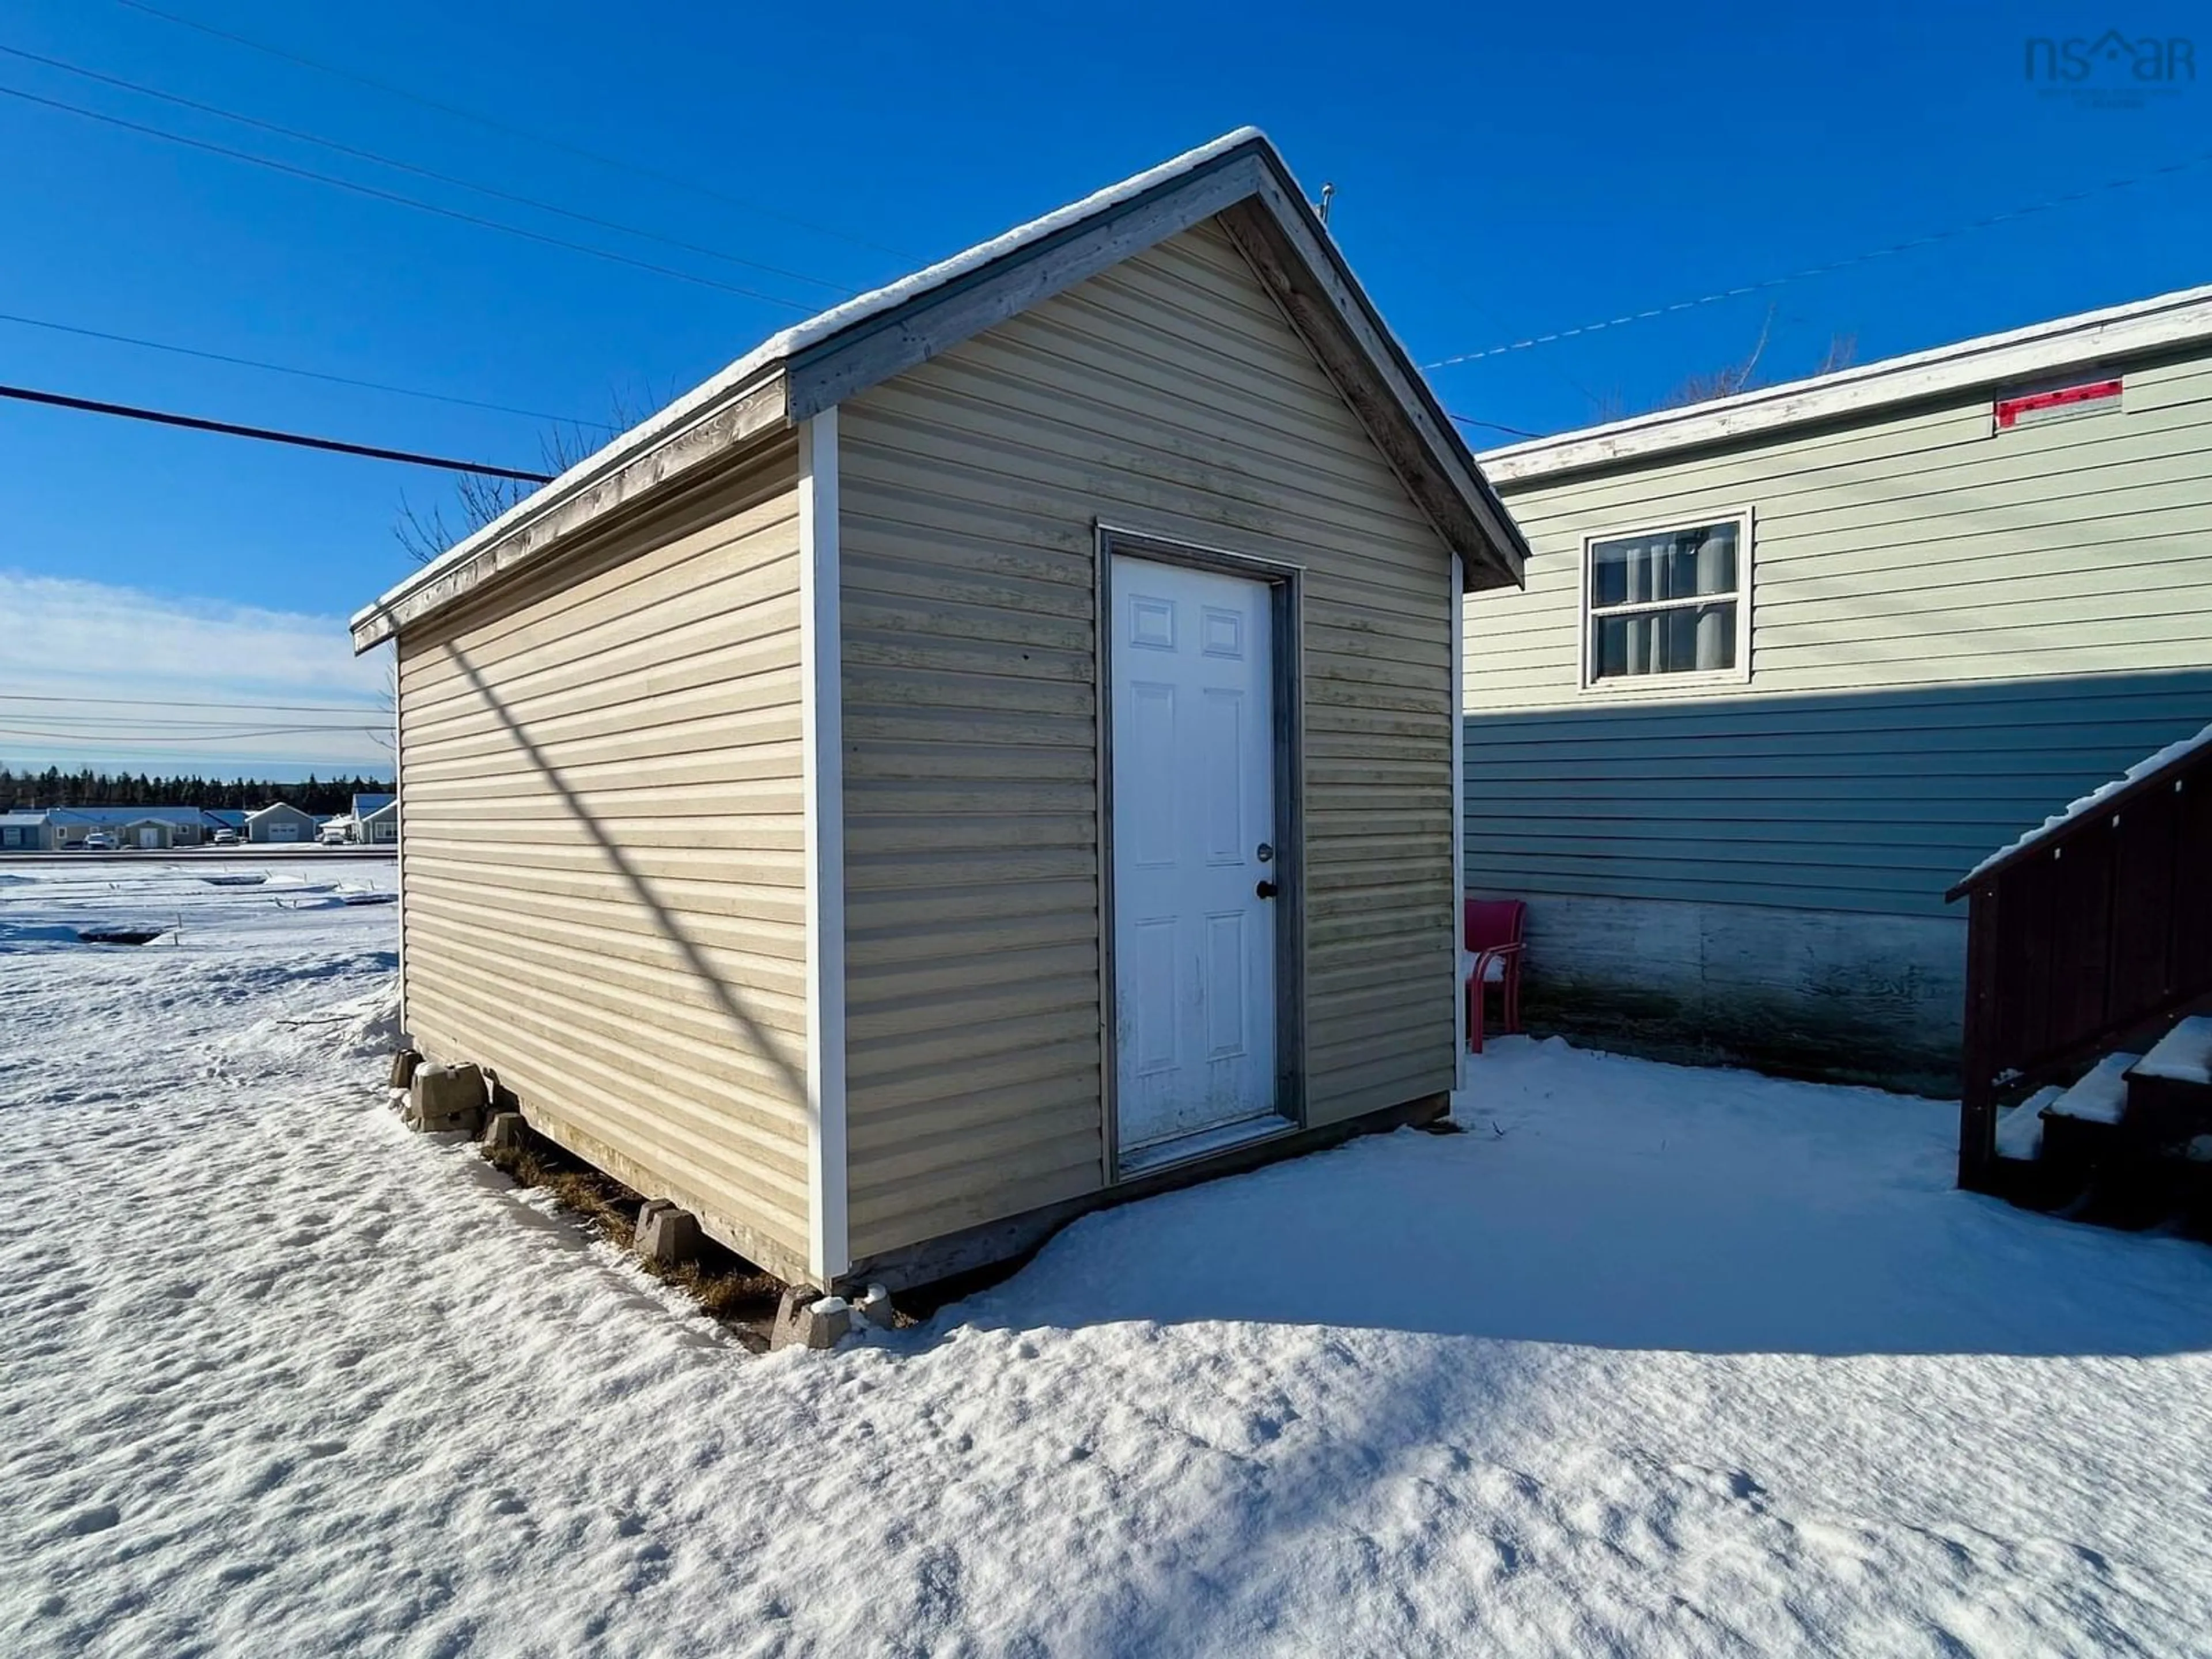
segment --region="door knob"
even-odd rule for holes
[[[1264,899],[1271,899],[1276,897],[1278,891],[1277,884],[1272,880],[1261,879],[1255,884],[1255,893],[1258,897]]]

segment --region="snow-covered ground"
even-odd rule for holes
[[[1086,1219],[1007,1283],[898,1336],[759,1359],[453,1144],[406,1135],[382,1104],[393,914],[309,890],[325,881],[389,887],[392,866],[331,860],[254,888],[210,886],[192,870],[0,866],[0,1651],[14,1655],[356,1654],[2207,1653],[2212,1639],[2212,1250],[2044,1219],[1948,1190],[1954,1115],[1940,1104],[1504,1042],[1474,1068],[1455,1139],[1406,1133]],[[184,923],[178,942],[95,950],[71,943],[76,926],[146,919]]]

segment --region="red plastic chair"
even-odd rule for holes
[[[1520,988],[1526,906],[1522,901],[1466,899],[1463,920],[1463,946],[1473,957],[1466,983],[1468,1042],[1470,1052],[1481,1053],[1483,1047],[1486,988],[1494,984],[1501,989],[1503,1035],[1520,1032]]]

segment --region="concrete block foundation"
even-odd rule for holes
[[[410,1127],[424,1133],[458,1132],[473,1134],[481,1131],[489,1102],[489,1087],[483,1070],[474,1064],[448,1065],[428,1064],[416,1066],[410,1085],[404,1118]]]

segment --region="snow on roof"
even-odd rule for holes
[[[51,815],[48,811],[41,810],[0,811],[0,825],[9,827],[27,827],[40,825],[47,822]]]
[[[351,799],[350,811],[356,819],[374,813],[394,800],[396,797],[392,792],[370,792],[355,794]]]
[[[244,822],[250,823],[254,820],[276,812],[282,811],[305,817],[313,816],[282,799],[244,813]]]
[[[2024,849],[2045,841],[2066,826],[2081,818],[2132,784],[2197,750],[2212,744],[2212,724],[2194,735],[2170,744],[2130,768],[2125,773],[2071,802],[2067,807],[1983,860],[1954,886],[1953,893],[1969,885],[1990,868]]]
[[[2123,356],[2212,337],[2212,284],[1961,341],[1741,393],[1503,446],[1483,452],[1477,459],[1494,485],[1531,480],[1894,404],[1911,399],[2056,373]]]
[[[1248,125],[880,288],[861,294],[772,335],[714,375],[561,474],[392,588],[350,619],[355,626],[455,566],[538,513],[543,501],[562,495],[614,462],[647,447],[778,363],[834,336],[1200,167],[1240,146],[1265,137],[1260,128]]]

